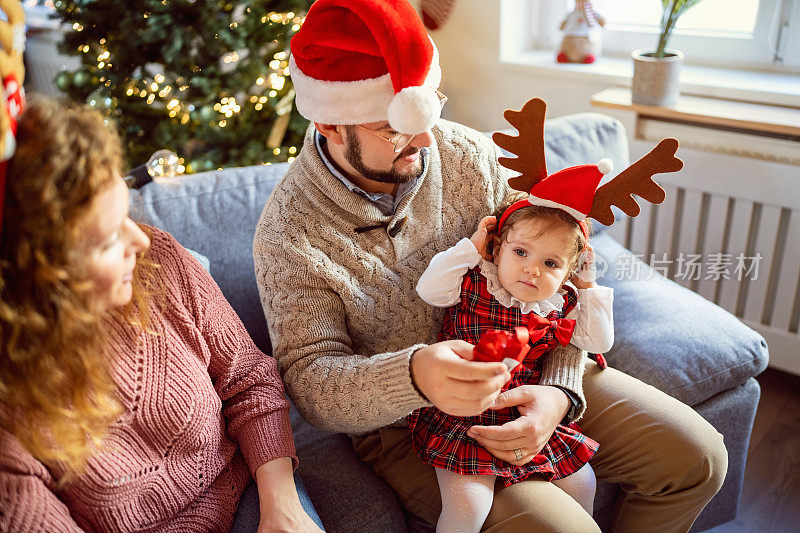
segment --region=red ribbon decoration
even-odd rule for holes
[[[541,339],[547,332],[552,332],[557,341],[563,346],[566,346],[570,341],[575,328],[576,322],[574,319],[568,319],[564,318],[560,319],[552,320],[539,316],[532,312],[528,324],[528,328],[530,335],[530,342],[534,343]]]
[[[513,331],[497,330],[490,330],[484,333],[479,340],[473,351],[473,361],[486,362],[500,362],[507,358],[516,360],[517,362],[521,363],[529,351],[529,344],[528,346],[529,334],[527,328],[523,327],[516,327]]]
[[[530,345],[541,339],[546,333],[551,332],[559,343],[565,346],[570,342],[576,323],[575,319],[562,319],[550,320],[531,313],[527,328],[523,327],[516,327],[513,331],[497,330],[491,330],[484,333],[479,340],[473,351],[473,361],[489,362],[502,361],[506,359],[513,359],[521,363],[531,352]],[[544,352],[535,354],[534,359],[540,357]]]
[[[0,232],[2,229],[3,211],[5,191],[7,161],[13,154],[15,146],[15,139],[17,128],[17,119],[21,114],[25,107],[25,99],[23,87],[18,81],[15,75],[11,73],[2,80],[3,84],[3,104],[10,119],[10,124],[9,131],[0,133],[6,136],[6,154],[0,154]]]

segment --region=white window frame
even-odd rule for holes
[[[796,71],[800,66],[800,0],[760,0],[756,24],[752,34],[692,31],[679,29],[674,29],[668,48],[682,50],[685,55],[684,63],[692,65],[784,71]],[[528,42],[532,49],[548,50],[558,47],[562,35],[558,28],[563,17],[573,8],[573,0],[511,0],[507,2],[518,9],[524,7],[529,23],[526,31],[528,35],[519,41]],[[622,57],[639,48],[655,48],[659,28],[639,28],[609,23],[602,31],[603,55],[611,57]]]

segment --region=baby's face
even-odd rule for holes
[[[567,278],[570,264],[570,240],[574,234],[568,227],[558,224],[542,232],[544,224],[541,220],[519,220],[509,231],[506,239],[500,246],[498,252],[494,254],[494,261],[498,268],[499,280],[501,284],[512,296],[524,302],[539,301],[544,300],[554,295]]]

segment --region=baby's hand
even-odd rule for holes
[[[488,233],[493,232],[497,225],[496,217],[492,216],[487,216],[480,221],[477,229],[470,239],[473,244],[482,258],[488,261],[492,261],[492,257],[487,250],[487,245],[490,237]]]
[[[579,289],[595,288],[598,285],[595,283],[596,275],[595,254],[591,245],[587,244],[586,248],[581,254],[579,261],[578,268],[576,272],[572,274],[570,281]]]

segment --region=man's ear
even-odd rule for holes
[[[315,122],[315,127],[318,132],[325,137],[328,141],[338,145],[344,145],[344,138],[342,134],[344,130],[343,126],[318,123]]]

